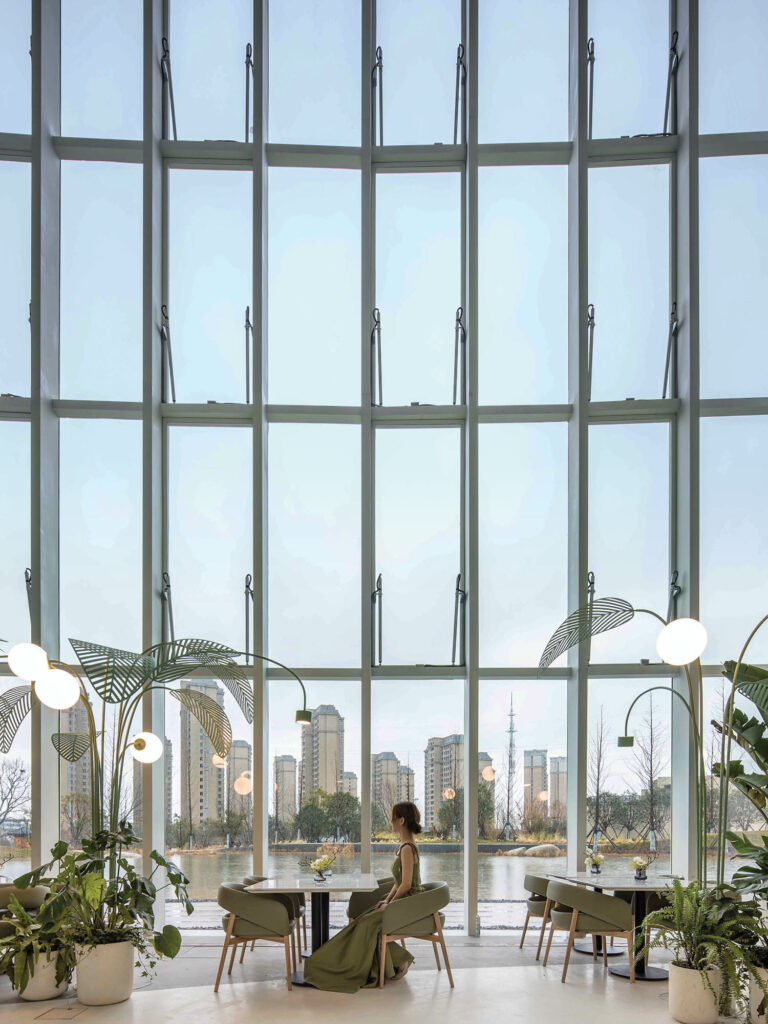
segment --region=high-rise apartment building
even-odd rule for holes
[[[201,822],[222,820],[225,812],[226,772],[212,763],[214,749],[204,730],[196,718],[182,706],[180,713],[181,758],[180,763],[181,798],[179,814],[182,819],[191,821],[193,827]],[[212,680],[181,680],[180,687],[205,694],[223,708],[224,698],[222,686]]]
[[[344,774],[344,720],[335,706],[329,705],[321,705],[312,710],[312,724],[302,729],[302,756],[299,771],[299,789],[300,807],[311,798],[312,793],[320,789],[329,793],[334,793],[339,789],[341,780]]]
[[[71,762],[61,759],[60,808],[62,838],[72,843],[78,843],[82,837],[90,832],[91,804],[91,780],[90,757],[86,754],[77,761]],[[60,712],[60,731],[68,733],[89,733],[86,709],[79,699],[74,706]]]
[[[291,823],[296,815],[297,807],[296,801],[297,767],[296,759],[290,755],[279,755],[274,758],[274,813],[278,823]]]
[[[429,739],[425,754],[425,801],[423,827],[428,830],[439,827],[438,817],[440,808],[445,799],[442,793],[461,790],[464,785],[464,737],[458,733],[445,737],[434,737]],[[483,769],[488,766],[492,767],[492,760],[486,752],[478,755],[478,777],[481,778]]]
[[[567,804],[567,756],[554,756],[549,758],[549,812],[552,817],[564,817]]]
[[[233,741],[227,757],[227,807],[230,812],[236,814],[250,814],[252,806],[252,749],[251,744],[244,740],[237,739]],[[247,793],[238,793],[235,787],[235,782],[245,774],[244,780],[250,783]]]
[[[393,804],[404,801],[414,801],[414,772],[410,767],[403,765],[393,752],[387,751],[374,754],[372,758],[372,801],[380,810],[388,821]]]
[[[166,830],[172,819],[172,798],[173,760],[172,743],[170,739],[165,737],[164,766],[164,809]],[[142,766],[139,762],[133,761],[133,790],[132,821],[134,830],[140,837],[143,833],[143,813],[141,780]]]
[[[548,807],[548,792],[547,749],[530,749],[524,751],[524,813],[525,817],[539,816],[542,809],[546,815]]]
[[[350,771],[345,771],[342,775],[340,782],[340,790],[343,792],[348,793],[357,798],[358,792],[358,780],[356,774]]]

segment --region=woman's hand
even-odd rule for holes
[[[388,905],[386,900],[384,900],[376,903],[373,909],[378,910],[382,909]]]

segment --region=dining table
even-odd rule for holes
[[[330,938],[330,892],[373,892],[380,886],[375,875],[369,873],[363,874],[350,874],[334,873],[320,880],[311,874],[289,875],[277,875],[248,886],[244,890],[250,893],[296,894],[309,893],[311,897],[311,952],[315,952]],[[303,968],[292,975],[293,984],[304,985]]]
[[[633,913],[635,924],[635,939],[642,931],[641,926],[647,911],[647,901],[650,894],[663,892],[670,889],[674,878],[681,876],[667,874],[651,875],[643,879],[635,878],[632,874],[614,871],[595,873],[587,871],[578,871],[573,873],[561,872],[549,873],[548,878],[593,888],[596,892],[631,893]],[[647,951],[643,945],[641,955],[637,960],[635,966],[635,978],[639,981],[663,981],[668,979],[668,971],[662,968],[649,966],[647,962]],[[609,968],[611,974],[625,978],[630,978],[630,967],[628,963],[615,965]],[[578,951],[592,955],[593,951],[590,943],[589,948],[573,946]],[[602,938],[597,935],[598,952],[602,952]],[[616,955],[622,951],[607,950],[607,955]],[[686,880],[679,878],[683,885],[687,884]]]

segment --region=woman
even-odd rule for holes
[[[419,810],[412,802],[403,802],[393,805],[391,817],[392,826],[399,836],[400,844],[392,866],[395,882],[387,896],[370,910],[361,915],[315,952],[305,963],[304,981],[323,990],[352,993],[363,987],[378,986],[380,946],[384,909],[392,902],[422,891],[419,855],[414,839],[421,831]],[[405,949],[394,943],[388,943],[386,949],[385,978],[389,980],[401,978],[407,971],[414,958]]]

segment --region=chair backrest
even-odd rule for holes
[[[425,882],[421,892],[413,894],[393,902],[384,910],[383,927],[388,933],[395,933],[400,929],[407,928],[408,924],[416,922],[432,915],[450,903],[449,887],[444,881]]]
[[[547,897],[548,891],[549,879],[542,876],[531,874],[526,874],[524,878],[524,888],[531,893],[543,897]]]
[[[633,918],[631,905],[615,896],[599,893],[584,887],[550,879],[547,896],[556,903],[604,921],[616,931],[629,931],[633,925]]]
[[[221,884],[218,889],[217,900],[222,909],[277,935],[289,935],[291,926],[289,912],[282,902],[270,898],[269,893],[264,896],[245,892],[243,883],[232,882]]]
[[[10,895],[14,895],[23,909],[30,910],[35,910],[41,907],[50,891],[46,886],[38,886],[23,888],[18,888],[12,884],[0,884],[0,909],[8,909]]]

